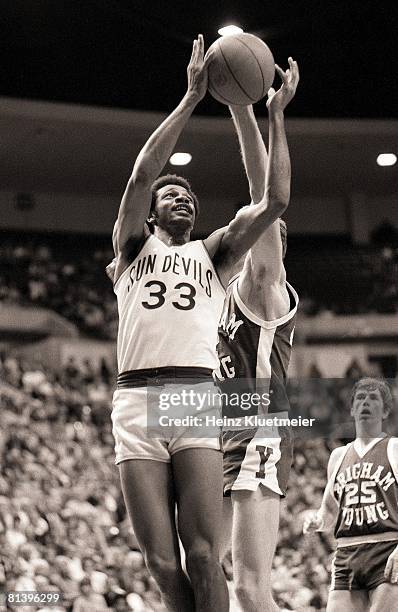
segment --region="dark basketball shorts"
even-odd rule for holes
[[[293,455],[293,439],[291,430],[287,427],[269,428],[233,431],[223,431],[224,473],[224,495],[229,496],[232,491],[239,490],[256,491],[260,484],[284,497],[286,493]]]
[[[397,546],[398,540],[381,542],[365,543],[337,548],[332,563],[332,573],[331,590],[373,590],[381,584],[388,581],[384,576],[384,571],[389,556]]]

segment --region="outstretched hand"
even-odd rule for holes
[[[199,34],[197,39],[194,40],[191,58],[187,68],[188,88],[186,93],[196,96],[200,100],[203,98],[207,90],[208,79],[207,66],[210,60],[210,57],[204,59],[204,42],[203,35]]]
[[[295,94],[299,80],[299,71],[297,62],[290,57],[288,58],[289,68],[284,72],[276,63],[275,66],[277,72],[281,78],[282,82],[280,89],[276,91],[272,88],[269,89],[268,94],[267,107],[270,112],[283,111],[292,99]]]
[[[303,534],[307,534],[315,532],[320,529],[322,525],[322,521],[319,517],[317,511],[313,510],[310,510],[305,513],[303,524]]]

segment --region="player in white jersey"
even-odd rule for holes
[[[356,438],[354,442],[335,449],[331,454],[328,466],[328,481],[320,509],[307,514],[303,527],[304,533],[327,531],[333,528],[337,543],[337,549],[332,564],[332,583],[327,606],[327,612],[391,612],[398,609],[398,438],[390,436],[383,432],[383,422],[391,411],[393,402],[390,389],[385,381],[370,378],[360,379],[354,387],[351,398],[351,414],[355,420]]]
[[[172,397],[180,380],[189,378],[198,403],[199,393],[205,386],[212,391],[210,380],[212,371],[218,363],[216,349],[217,326],[222,307],[225,287],[231,275],[232,267],[286,208],[286,203],[271,186],[278,171],[278,149],[284,137],[283,126],[273,122],[267,188],[257,206],[242,210],[227,227],[216,231],[204,241],[189,242],[198,210],[197,200],[186,180],[173,175],[156,180],[170,156],[178,137],[196,105],[205,94],[207,87],[207,68],[204,61],[204,43],[201,34],[194,43],[188,71],[188,90],[180,103],[148,140],[138,156],[121,203],[114,240],[116,259],[113,271],[119,314],[118,357],[118,387],[114,395],[112,421],[123,492],[135,533],[149,569],[159,585],[167,609],[183,612],[216,610],[222,612],[228,609],[228,594],[219,556],[222,521],[222,458],[218,433],[201,436],[198,426],[162,428],[158,436],[150,436],[146,430],[147,416],[157,402],[159,410],[167,409],[162,400]],[[188,579],[182,569],[178,541],[178,535],[185,550]],[[190,406],[192,418],[204,406]],[[215,411],[210,400],[204,409]],[[175,506],[179,512],[176,526]]]
[[[224,507],[225,529],[224,545],[225,549],[232,533],[232,554],[235,591],[243,612],[273,612],[278,609],[272,597],[271,584],[271,568],[278,535],[280,498],[284,496],[291,462],[292,446],[288,432],[282,433],[279,429],[255,428],[250,431],[225,431],[223,435],[224,453],[224,490],[226,495]],[[281,412],[286,410],[285,380],[290,357],[297,301],[297,296],[292,288],[288,289],[283,262],[286,226],[277,218],[263,233],[246,256],[242,270],[229,289],[219,332],[220,371],[222,378],[230,381],[235,378],[243,391],[251,394],[265,385],[278,386],[284,398],[283,402],[272,397],[269,412]],[[290,196],[290,159],[285,135],[279,142],[277,174],[271,178],[269,161],[264,143],[251,107],[232,107],[231,111],[239,139],[253,204],[260,202],[269,185],[278,192],[278,198],[288,203]],[[294,96],[299,80],[298,64],[289,57],[289,69],[285,72],[277,67],[283,86],[276,92],[270,90],[267,103],[270,129],[269,156],[274,154],[273,130],[277,126],[284,130],[284,109]],[[268,409],[255,407],[255,414],[264,414]]]

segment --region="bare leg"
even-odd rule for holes
[[[260,485],[256,491],[232,491],[233,516],[232,537],[232,554],[235,591],[243,612],[277,612],[278,608],[272,597],[271,582],[271,569],[278,536],[280,501],[279,495]]]
[[[389,612],[398,609],[398,584],[384,583],[369,593],[370,605],[369,612]]]
[[[232,501],[231,497],[224,497],[223,502],[223,520],[221,540],[221,561],[230,552],[231,548],[232,521]]]
[[[222,452],[204,448],[193,448],[180,450],[172,456],[173,473],[177,500],[179,534],[186,553],[187,570],[194,590],[196,612],[206,612],[210,611],[225,612],[229,611],[229,600],[226,582],[220,561],[220,543],[223,517],[222,516]]]
[[[170,612],[192,612],[195,608],[193,593],[190,583],[182,569],[175,520],[175,499],[172,481],[171,464],[150,460],[139,460],[135,459],[120,463],[120,475],[124,498],[135,534],[149,570],[159,586],[165,605]]]
[[[365,612],[368,608],[368,599],[367,592],[363,591],[333,590],[329,594],[326,612]]]

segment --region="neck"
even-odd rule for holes
[[[173,231],[171,234],[170,231],[159,227],[160,226],[155,226],[154,235],[160,240],[169,246],[178,246],[183,245],[190,241],[190,229]]]
[[[382,424],[378,422],[376,423],[372,423],[360,422],[356,424],[356,438],[364,441],[368,441],[375,438],[380,438],[385,436],[382,430]]]

